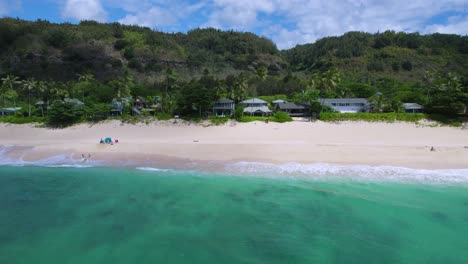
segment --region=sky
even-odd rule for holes
[[[146,26],[156,30],[167,32],[186,32],[191,29],[211,27],[226,30],[249,31],[273,40],[280,49],[288,49],[298,44],[311,43],[326,36],[338,36],[349,31],[363,31],[372,33],[390,30],[427,34],[436,32],[468,35],[468,0],[199,0],[180,0],[176,1],[164,0],[0,0],[0,17],[6,16],[30,20],[44,19],[53,22],[66,22],[77,23],[81,20],[94,20],[102,22],[119,22],[123,24]]]

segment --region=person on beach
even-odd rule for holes
[[[100,142],[100,144],[104,144],[105,143],[103,139],[101,137]]]
[[[118,144],[119,143],[118,139],[115,139],[115,144]]]
[[[432,146],[430,150],[432,152],[436,151],[434,150],[436,149]]]

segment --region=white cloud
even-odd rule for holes
[[[66,0],[63,9],[62,14],[63,18],[69,18],[79,20],[94,20],[102,22],[106,21],[107,17],[107,14],[103,7],[101,2],[98,0]]]
[[[358,31],[373,32],[389,30],[428,33],[436,32],[466,34],[468,30],[467,22],[468,18],[466,8],[468,0],[313,0],[202,0],[198,1],[186,0],[63,0],[63,17],[78,19],[92,19],[100,21],[106,21],[107,14],[104,8],[119,9],[126,13],[118,21],[125,24],[135,24],[170,31],[182,31],[197,27],[211,27],[255,32],[268,37],[275,41],[279,48],[287,48],[300,44],[313,42],[320,38],[339,35],[349,31]],[[437,16],[442,16],[448,13],[455,14],[445,23],[438,22],[428,25],[428,21]],[[20,0],[5,0],[10,2]]]
[[[247,29],[260,26],[261,23],[258,21],[257,16],[260,12],[269,14],[275,11],[275,1],[263,0],[214,0],[212,4],[213,10],[204,26],[207,26],[221,28],[226,28]]]
[[[153,28],[156,27],[169,27],[173,28],[178,21],[182,18],[186,18],[195,12],[199,11],[206,3],[202,1],[195,4],[191,4],[186,1],[151,0],[144,0],[140,1],[136,0],[123,0],[121,1],[107,0],[111,6],[123,9],[128,13],[118,21],[124,24],[139,25]]]
[[[229,28],[245,30],[252,30],[263,28],[262,33],[272,38],[277,44],[279,48],[287,48],[299,43],[311,42],[323,37],[342,34],[349,31],[360,31],[373,32],[389,30],[402,31],[424,31],[426,22],[435,16],[447,12],[466,12],[466,0],[375,0],[291,0],[287,1],[275,0],[262,0],[258,1],[250,0],[213,0],[213,10],[206,25],[221,28]],[[436,25],[432,28],[448,31],[463,32],[461,27],[466,24],[460,21],[458,26]]]
[[[11,15],[12,11],[16,11],[21,9],[21,0],[2,0],[0,3],[0,16]]]
[[[144,26],[149,27],[166,26],[172,24],[177,20],[175,16],[163,9],[158,7],[153,7],[146,11],[142,11],[134,14],[130,14],[119,20],[119,22],[123,24],[136,25]]]
[[[434,24],[426,26],[425,31],[427,33],[436,33],[434,32],[452,34],[468,35],[468,16],[455,16],[449,18],[448,21],[449,24],[444,25],[442,24]]]

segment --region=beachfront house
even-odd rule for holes
[[[78,99],[74,98],[65,98],[64,101],[66,103],[70,103],[76,106],[76,107],[83,106],[84,106],[84,103]]]
[[[234,114],[235,108],[235,104],[233,100],[225,98],[221,98],[216,102],[214,103],[213,108],[213,113],[214,115],[223,117],[226,116],[230,116]]]
[[[274,100],[272,103],[272,106],[276,109],[279,104],[286,103],[286,101],[280,99],[276,99],[278,100]]]
[[[416,103],[403,103],[404,108],[406,113],[423,113],[424,111],[424,107]]]
[[[289,116],[294,117],[304,117],[306,113],[306,109],[304,105],[288,102],[283,101],[282,103],[278,103],[274,105],[276,105],[276,109],[277,111],[281,111],[287,113]]]
[[[330,107],[336,111],[340,112],[341,113],[347,113],[368,112],[369,110],[369,103],[367,99],[363,98],[322,98],[317,101],[323,105]]]
[[[125,107],[125,101],[121,99],[115,99],[112,101],[112,105],[111,114],[113,116],[122,115],[124,111]]]
[[[1,108],[0,111],[0,116],[4,116],[15,115],[17,111],[21,110],[23,108],[19,107],[14,107],[10,108]]]
[[[263,100],[257,98],[253,98],[253,99],[246,100],[241,102],[240,104],[244,107],[244,114],[246,114],[252,116],[267,116],[271,115],[272,111],[267,107],[267,102]]]

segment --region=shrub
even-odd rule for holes
[[[109,115],[111,110],[111,106],[109,104],[105,104],[101,103],[102,104],[94,104],[85,107],[85,119],[88,121],[96,122],[101,121],[107,119]]]
[[[267,118],[268,117],[258,116],[243,116],[238,119],[239,122],[246,122],[261,121],[265,121]]]
[[[157,119],[158,120],[169,120],[173,117],[169,114],[165,113],[156,113],[155,116]]]
[[[242,105],[237,105],[235,109],[234,116],[234,118],[238,121],[242,122],[241,119],[243,116],[244,107],[240,106]]]
[[[210,120],[211,124],[216,125],[222,125],[226,123],[226,122],[230,120],[229,119],[228,117],[220,117],[214,116],[210,117]]]
[[[417,122],[421,120],[426,118],[426,114],[420,114],[398,113],[321,113],[320,120],[325,121],[356,121],[379,122],[393,122],[397,121],[412,122]]]
[[[17,116],[11,115],[13,116],[8,116],[0,117],[0,123],[20,124],[35,123],[43,123],[45,119],[46,118],[40,117],[23,117]]]
[[[77,107],[75,104],[71,103],[55,102],[57,103],[52,104],[51,108],[48,112],[47,122],[46,120],[47,125],[55,127],[63,127],[71,125],[79,121],[82,117],[84,113],[82,107]]]
[[[276,122],[281,123],[293,121],[293,120],[287,113],[283,112],[276,112],[272,117],[270,120],[273,122]]]

